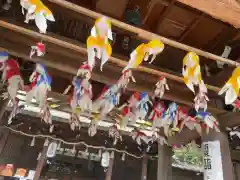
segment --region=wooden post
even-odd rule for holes
[[[162,146],[159,142],[158,147],[158,165],[157,176],[157,180],[171,180],[172,178],[172,148],[165,145]]]
[[[234,174],[234,180],[240,180],[240,163],[236,162],[234,164],[233,162]]]
[[[39,159],[36,170],[34,177],[34,179],[32,180],[39,180],[41,173],[43,167],[47,158],[47,154],[48,146],[43,146],[43,148],[40,159]]]
[[[233,165],[231,160],[230,149],[228,141],[228,139],[227,135],[223,132],[217,132],[212,130],[212,131],[209,132],[209,134],[204,134],[203,138],[202,139],[203,142],[208,142],[219,141],[220,145],[221,157],[218,158],[221,158],[222,168],[223,176],[223,180],[234,180],[233,169]],[[219,168],[218,172],[221,171]],[[206,174],[206,171],[205,172]]]
[[[1,128],[0,130],[0,156],[3,151],[9,136],[10,132],[8,129]],[[1,127],[3,126],[5,122],[3,118],[4,113],[6,110],[7,106],[9,102],[8,98],[7,100],[1,101],[0,102],[0,125]]]
[[[112,174],[113,165],[114,161],[114,153],[112,150],[110,157],[109,164],[108,168],[106,172],[105,180],[111,180]]]
[[[142,171],[141,180],[147,180],[147,173],[148,159],[148,155],[146,154],[144,154],[142,161]]]

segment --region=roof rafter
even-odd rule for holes
[[[65,41],[49,36],[41,34],[13,24],[0,20],[0,26],[19,33],[22,34],[41,40],[69,49],[86,55],[87,53],[87,49]],[[183,83],[183,78],[178,76],[176,76],[171,74],[146,67],[142,66],[139,66],[139,68],[137,68],[137,70],[148,73],[154,75],[159,76],[163,76],[169,79],[171,79],[175,81]],[[128,63],[129,62],[113,57],[111,57],[110,60],[113,64],[115,64],[120,67],[125,67]],[[214,86],[208,85],[207,84],[207,88],[210,90],[217,92],[221,89],[219,88]]]
[[[240,63],[232,61],[232,60],[224,58],[204,51],[175,41],[158,35],[139,28],[135,27],[112,18],[110,18],[112,24],[120,28],[130,32],[134,33],[139,37],[146,40],[158,39],[162,41],[164,43],[176,48],[186,51],[191,51],[196,53],[201,56],[205,57],[212,60],[219,61],[224,62],[222,63],[228,64],[232,66],[240,66]],[[85,8],[66,1],[64,0],[47,0],[58,5],[76,12],[85,15],[94,19],[95,19],[104,15],[97,13],[95,12]],[[224,12],[223,10],[221,13]]]

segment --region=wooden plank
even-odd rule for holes
[[[1,26],[10,30],[12,30],[21,34],[24,34],[37,39],[52,43],[59,46],[87,55],[87,49],[79,46],[62,40],[49,36],[38,33],[19,26],[17,26],[1,20],[0,22],[0,26]],[[182,77],[177,76],[164,72],[142,66],[139,66],[139,68],[137,68],[137,70],[148,73],[154,75],[159,76],[157,77],[163,76],[169,79],[171,79],[175,81],[183,83],[184,82]],[[115,64],[120,67],[124,67],[129,63],[118,58],[112,57],[108,60],[111,62],[114,64]],[[207,88],[210,90],[217,92],[221,89],[219,88],[214,86],[208,85],[207,84]]]
[[[195,20],[194,21],[182,34],[179,39],[179,43],[180,42],[184,41],[185,37],[194,29],[205,16],[205,14],[203,13]]]
[[[161,13],[155,28],[155,32],[156,30],[157,32],[159,25],[160,27],[166,15],[170,12],[176,1],[177,0],[171,0],[169,5],[166,7],[164,9]]]
[[[202,1],[184,0],[177,0],[180,2],[187,5],[206,13],[217,19],[219,19],[232,25],[236,28],[240,28],[240,23],[239,19],[240,15],[240,3],[234,0],[212,0]]]
[[[147,40],[158,39],[162,41],[162,42],[171,46],[177,48],[187,51],[191,51],[197,53],[197,54],[205,57],[212,60],[219,61],[223,62],[232,66],[240,66],[240,63],[235,62],[229,59],[223,58],[219,56],[212,54],[196,48],[191,47],[186,45],[155,34],[136,27],[127,24],[122,22],[115,19],[110,18],[112,24],[118,27],[134,33],[138,35],[139,37]],[[63,0],[48,0],[51,2],[71,10],[90,17],[94,19],[103,16],[103,15],[90,10],[74,4]],[[238,19],[239,15],[235,17]],[[203,1],[199,1],[200,4]],[[224,10],[220,13],[225,12]]]

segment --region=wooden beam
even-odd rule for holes
[[[170,11],[174,5],[176,1],[177,0],[171,0],[169,5],[166,7],[164,9],[161,13],[155,28],[155,33],[160,25],[161,26],[162,23],[165,17]]]
[[[166,6],[170,5],[166,2],[162,0],[150,0],[149,4],[148,5],[148,10],[143,20],[143,24],[145,24],[147,21],[150,15],[152,10],[153,10],[154,6],[159,3],[165,6]]]
[[[36,57],[30,59],[28,55],[17,52],[13,50],[0,47],[0,51],[5,51],[14,56],[22,58],[26,60],[29,60],[33,62],[41,62],[45,64],[47,66],[58,70],[64,72],[75,75],[77,71],[77,67],[70,66],[59,62],[59,63],[54,62],[49,59],[38,58]],[[101,75],[103,74],[95,73],[93,71],[92,78],[93,80],[109,85],[113,84],[115,83],[117,79],[114,79],[107,76]],[[192,102],[188,100],[185,100],[177,95],[174,95],[166,93],[163,98],[164,99],[177,102],[183,104],[190,106],[192,105]],[[133,83],[129,85],[128,90],[131,91],[137,91],[144,92],[144,91],[152,93],[152,88],[138,85]],[[65,98],[60,98],[63,99],[67,99],[67,97]]]
[[[187,27],[187,28],[182,34],[179,39],[179,42],[183,42],[186,36],[200,23],[200,21],[204,19],[206,15],[207,14],[201,13],[201,15],[195,19],[191,25]]]
[[[64,48],[70,49],[72,50],[86,55],[87,53],[87,49],[71,43],[52,37],[35,32],[19,26],[14,25],[4,21],[0,20],[0,26],[19,33],[22,34],[41,40],[60,46]],[[175,81],[183,83],[184,82],[182,77],[177,76],[164,72],[149,68],[148,68],[144,66],[139,66],[139,68],[137,68],[137,70],[148,73],[154,75],[159,76],[157,77],[163,76],[169,79],[171,79]],[[110,57],[109,61],[116,65],[120,67],[124,67],[129,63],[125,61],[118,58],[112,57]],[[210,90],[217,92],[221,89],[219,88],[214,86],[208,85],[207,84],[207,88]]]
[[[28,52],[28,47],[21,43],[21,41],[28,41],[21,38],[19,34],[18,39],[20,41],[13,41],[12,43],[5,39],[1,46],[6,47],[1,49],[2,51],[6,51],[15,56],[23,59],[28,60],[35,62],[41,62],[45,63],[49,67],[54,68],[62,72],[65,72],[69,74],[75,74],[77,70],[78,65],[80,58],[75,59],[78,63],[75,65],[65,65],[64,61],[58,62],[60,59],[64,59],[61,53],[64,52],[63,54],[67,56],[69,55],[65,53],[65,50],[59,50],[58,56],[53,55],[51,51],[46,54],[44,58],[39,58],[35,57],[30,59],[28,54],[25,52]],[[184,104],[188,106],[192,106],[192,99],[193,95],[189,94],[188,89],[175,83],[168,81],[171,88],[171,91],[165,93],[163,99],[177,102],[182,105]],[[105,72],[101,72],[96,69],[93,73],[92,79],[109,85],[114,84],[119,78],[121,73],[117,74],[115,73],[120,70],[108,63],[105,67]],[[152,93],[152,88],[157,80],[155,77],[149,76],[150,81],[146,84],[145,80],[147,74],[134,72],[134,75],[138,83],[130,83],[128,87],[128,91],[133,91],[148,92]],[[223,113],[225,110],[217,109],[214,102],[210,100],[209,105],[209,111],[215,114]],[[116,76],[111,76],[111,78],[108,77],[108,73],[116,74]],[[76,54],[70,51],[66,51],[67,52],[75,56]],[[58,94],[56,97],[61,99],[61,98]],[[73,59],[69,57],[69,60],[74,61]],[[62,100],[66,101],[67,97]],[[10,34],[9,36],[14,36]],[[18,50],[16,51],[12,49]],[[111,68],[108,67],[111,66]],[[52,47],[55,48],[57,47]]]
[[[112,24],[118,27],[136,34],[141,38],[148,40],[157,39],[161,40],[164,43],[169,45],[170,46],[181,49],[185,51],[191,51],[196,53],[201,56],[205,57],[212,60],[219,61],[223,62],[232,66],[240,66],[240,63],[237,63],[229,59],[223,58],[219,56],[206,52],[196,48],[191,47],[181,43],[179,43],[175,41],[155,34],[136,27],[130,25],[117,20],[112,18],[110,18]],[[103,16],[103,15],[82,7],[66,1],[64,0],[49,0],[49,1],[58,5],[66,8],[84,15],[91,17],[91,18],[96,19],[99,17]],[[240,23],[237,17],[239,17],[240,16],[235,16],[235,20],[236,18],[239,24]],[[198,1],[197,3],[202,3],[202,1]],[[226,15],[225,14],[221,12],[225,12],[225,11],[220,12],[224,15]],[[191,1],[192,3],[192,0],[188,0]]]

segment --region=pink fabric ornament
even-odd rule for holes
[[[209,98],[207,96],[207,91],[206,86],[202,83],[200,83],[199,86],[199,92],[195,98],[194,99],[195,104],[194,105],[197,112],[199,111],[199,108],[203,109],[205,112],[207,109],[207,103],[209,100]]]
[[[149,117],[149,120],[150,118],[153,122],[152,126],[154,127],[152,128],[158,128],[163,127],[163,117],[165,110],[166,112],[166,108],[164,104],[165,103],[159,102],[157,102],[154,106],[154,107]]]
[[[234,107],[233,112],[236,112],[240,110],[240,99],[238,97],[233,104]]]
[[[139,130],[135,129],[130,133],[130,135],[135,142],[140,146],[144,145],[141,143],[143,143],[148,146],[147,151],[150,149],[149,143],[151,140],[151,139],[147,137],[147,135]]]
[[[101,119],[106,117],[106,116],[113,108],[119,104],[119,100],[121,95],[119,87],[115,84],[107,88],[105,87],[103,91],[99,97],[93,104],[93,111],[96,112],[100,112],[100,115]]]
[[[10,96],[11,100],[15,101],[18,89],[19,90],[23,90],[24,88],[24,83],[22,79],[19,66],[16,60],[12,59],[10,59],[0,62],[2,65],[1,70],[3,71],[2,74],[2,79],[3,83],[8,82],[8,84],[7,88],[8,94],[3,94],[3,97],[4,99],[8,97],[8,95]]]
[[[123,88],[121,89],[125,90],[129,82],[132,80],[132,82],[136,82],[132,74],[132,71],[131,70],[127,70],[123,72],[123,74],[118,81],[117,84],[119,87],[119,88]]]
[[[38,57],[44,56],[45,52],[45,45],[41,42],[37,42],[35,46],[31,46],[30,58],[32,58],[32,56],[36,54]]]
[[[51,124],[52,122],[52,118],[48,104],[47,99],[48,92],[51,91],[51,87],[52,79],[49,74],[44,64],[36,64],[36,68],[35,70],[30,77],[29,82],[30,80],[31,84],[29,90],[26,95],[26,99],[27,105],[30,105],[32,103],[32,99],[35,98],[38,105],[41,108],[40,115],[43,121],[47,123],[47,124]]]
[[[168,87],[167,81],[165,77],[160,77],[158,82],[157,82],[155,91],[154,92],[154,97],[160,98],[160,100],[163,96],[165,92],[165,90],[169,90],[169,85]]]
[[[129,119],[130,121],[131,119],[131,123],[136,123],[136,120],[141,119],[139,120],[143,120],[146,118],[149,108],[149,107],[148,103],[152,104],[152,103],[149,98],[148,93],[144,92],[140,94],[139,93],[135,93],[133,94],[128,102],[128,110],[126,114],[126,107],[125,109],[123,121],[126,121],[123,123],[126,127],[126,125]]]
[[[0,62],[1,66],[0,70],[2,71],[2,81],[3,83],[7,82],[8,83],[7,88],[7,92],[2,94],[2,98],[5,99],[10,98],[13,108],[8,120],[8,124],[10,124],[12,122],[12,118],[14,118],[23,108],[22,106],[20,109],[18,105],[19,101],[17,97],[16,98],[18,89],[19,90],[23,90],[24,88],[24,83],[22,78],[21,75],[19,66],[16,60],[12,59],[9,59],[8,53],[4,52],[0,52]]]

